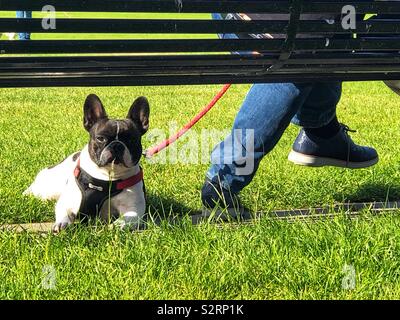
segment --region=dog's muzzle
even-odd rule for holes
[[[102,151],[100,155],[99,162],[99,166],[105,166],[113,162],[113,160],[115,164],[122,164],[127,167],[131,166],[132,161],[130,158],[129,151],[126,145],[122,142],[118,140],[114,140],[108,144]]]

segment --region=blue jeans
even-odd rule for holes
[[[214,181],[220,181],[223,187],[237,193],[250,183],[256,172],[263,157],[273,149],[290,123],[290,122],[308,128],[315,128],[323,126],[330,122],[336,115],[336,108],[341,96],[341,82],[331,82],[323,83],[318,82],[314,83],[276,83],[254,84],[248,93],[235,119],[231,133],[227,138],[215,147],[211,155],[211,166],[207,174],[207,178]],[[223,35],[222,38],[230,38],[237,37],[236,35]],[[214,14],[212,18],[218,18],[218,14]],[[243,171],[243,166],[251,169]]]
[[[17,11],[16,13],[16,17],[19,18],[32,18],[32,12],[30,11]],[[24,33],[18,33],[18,36],[19,40],[30,40],[30,33],[26,32],[22,32]]]

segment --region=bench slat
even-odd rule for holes
[[[26,57],[0,57],[0,72],[14,70],[26,69],[33,70],[37,69],[42,70],[63,70],[75,68],[125,68],[129,67],[144,68],[189,68],[203,66],[257,66],[265,68],[278,61],[279,54],[271,55],[250,55],[246,56],[232,55],[217,55],[195,55],[185,56],[179,55],[157,56],[74,56],[70,57],[58,56],[52,57],[46,56],[34,57],[30,56]],[[356,53],[324,53],[306,54],[303,53],[299,54],[293,54],[292,58],[285,62],[285,66],[300,65],[360,65],[379,64],[386,66],[390,60],[390,65],[394,68],[400,64],[400,57],[394,53],[376,53],[372,54]]]
[[[44,5],[53,5],[57,11],[80,12],[137,12],[178,13],[183,12],[188,13],[235,12],[271,12],[284,13],[288,11],[290,1],[276,1],[254,0],[247,1],[235,0],[173,0],[73,0],[2,0],[0,3],[0,10],[6,10],[10,11],[21,10],[41,11]]]
[[[321,81],[344,80],[367,80],[400,79],[400,56],[396,53],[376,53],[360,54],[345,52],[340,54],[326,52],[311,54],[293,54],[292,58],[284,62],[281,68],[272,72],[268,69],[277,62],[279,54],[267,56],[212,55],[122,56],[89,56],[67,57],[63,56],[47,57],[0,57],[0,87],[83,86],[156,85],[167,85],[225,83],[245,83],[293,81],[313,81],[317,78]]]
[[[270,21],[258,20],[249,21],[227,20],[229,21],[219,20],[145,19],[57,19],[56,29],[43,29],[42,24],[42,19],[37,18],[29,19],[0,18],[0,32],[23,32],[46,33],[144,33],[154,33],[165,34],[169,33],[196,34],[239,33],[281,33],[288,27],[288,21],[282,20]],[[372,21],[358,21],[356,30],[344,30],[340,22],[333,24],[328,24],[324,21],[319,20],[315,21],[299,21],[298,34],[311,34],[315,33],[334,34],[367,33],[370,34],[400,34],[400,21],[391,19],[383,19]]]
[[[259,75],[262,73],[269,74],[268,69],[271,65],[244,64],[238,65],[233,64],[219,65],[214,65],[210,64],[204,65],[188,65],[177,68],[173,66],[151,66],[144,68],[143,65],[138,66],[132,65],[126,66],[121,66],[117,64],[108,66],[88,65],[83,64],[67,67],[54,66],[31,69],[29,66],[16,68],[4,68],[0,69],[0,75],[5,77],[22,76],[32,76],[40,74],[44,76],[51,75],[57,77],[57,74],[68,74],[73,75],[77,73],[82,74],[86,74],[86,76],[94,75],[105,72],[110,76],[117,76],[122,74],[126,74],[130,76],[148,76],[157,75],[161,76],[182,75],[210,75],[227,74],[233,71],[237,74],[245,74],[249,75],[257,73]],[[348,72],[350,63],[334,64],[330,65],[313,63],[308,65],[306,61],[297,65],[284,66],[278,71],[274,71],[274,73],[298,73],[298,70],[307,66],[307,71],[303,74],[319,72],[323,69],[326,71],[334,68],[336,72]],[[400,72],[400,63],[395,64],[377,64],[370,68],[369,72],[385,72],[390,67],[391,73]],[[365,73],[365,66],[359,64],[351,67],[351,72],[356,73]]]
[[[42,40],[30,41],[28,46],[25,41],[0,41],[0,53],[5,54],[57,54],[68,53],[72,54],[81,53],[129,53],[136,54],[140,53],[209,52],[242,51],[246,51],[275,52],[280,51],[285,43],[285,40],[277,39],[265,40],[253,39],[249,40],[245,39],[226,39],[222,40],[214,39],[174,39],[170,40]],[[380,37],[376,38],[368,37],[370,38],[350,39],[297,39],[294,43],[294,51],[349,51],[353,50],[366,51],[400,51],[400,37],[395,39],[391,38],[386,39]]]
[[[138,86],[161,85],[183,85],[206,84],[223,84],[230,83],[234,84],[276,82],[304,82],[325,81],[362,81],[385,80],[395,80],[400,79],[400,72],[394,72],[389,74],[386,72],[379,72],[369,73],[361,72],[357,73],[353,72],[329,72],[325,69],[324,71],[309,73],[290,73],[252,74],[248,75],[239,73],[233,76],[231,71],[225,74],[212,74],[208,75],[198,74],[191,74],[160,76],[159,74],[153,76],[149,75],[143,76],[139,74],[135,75],[128,75],[120,74],[116,76],[110,76],[106,72],[100,75],[95,76],[84,73],[72,74],[67,76],[53,75],[54,74],[44,75],[39,73],[36,76],[29,74],[25,76],[21,75],[9,75],[0,77],[0,87],[6,88],[37,87],[84,87],[107,86]]]
[[[0,10],[12,11],[19,10],[41,11],[44,6],[49,5],[53,5],[57,11],[78,12],[157,12],[174,13],[178,12],[193,13],[204,13],[219,12],[223,13],[238,12],[256,13],[260,12],[283,13],[289,13],[290,1],[276,1],[254,0],[245,1],[235,0],[137,0],[30,0],[2,0],[0,3]],[[308,0],[303,2],[302,13],[341,13],[341,8],[345,5],[353,5],[356,9],[357,13],[374,13],[379,12],[383,14],[400,13],[400,3],[397,1],[381,1],[369,2],[347,1],[312,1]]]

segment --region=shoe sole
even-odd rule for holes
[[[323,157],[319,157],[310,155],[303,154],[292,150],[288,156],[288,160],[298,165],[308,166],[313,167],[317,167],[330,166],[346,168],[355,169],[366,168],[374,165],[378,162],[379,158],[377,157],[371,160],[366,161],[362,162],[349,162],[332,158]]]

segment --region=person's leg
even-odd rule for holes
[[[21,19],[32,18],[32,12],[28,11],[17,11],[16,13],[16,17]],[[18,34],[18,39],[21,40],[30,40],[30,33],[26,32],[21,32],[19,33]]]
[[[212,19],[215,20],[219,20],[224,19],[231,20],[235,18],[230,14],[223,15],[219,13],[212,13]],[[240,37],[236,34],[218,34],[219,39],[239,39]],[[230,52],[233,54],[241,54],[239,55],[253,54],[253,52],[249,51],[244,51],[238,52],[234,51],[236,52]]]
[[[214,207],[216,203],[226,202],[223,204],[228,207],[235,203],[235,195],[251,182],[263,157],[272,150],[293,118],[293,122],[300,121],[310,129],[324,133],[337,131],[336,106],[340,98],[341,90],[341,83],[319,84],[305,84],[279,83],[277,84],[257,84],[252,86],[235,120],[231,134],[214,149],[211,156],[212,165],[206,175],[207,179],[202,189],[202,198],[203,204],[209,207]],[[239,38],[234,34],[219,35],[220,38]],[[224,18],[219,14],[213,14],[214,19]],[[305,101],[307,101],[307,106],[302,108]]]
[[[313,88],[301,107],[293,118],[291,123],[307,128],[319,128],[326,125],[336,117],[336,107],[341,97],[342,89],[342,82],[320,82],[318,83],[314,83]]]
[[[221,181],[223,187],[237,193],[251,182],[262,158],[272,150],[291,121],[300,125],[318,130],[325,125],[324,131],[332,130],[331,121],[336,117],[336,106],[341,96],[341,83],[325,84],[318,83],[308,84],[279,83],[275,84],[257,84],[252,86],[235,120],[231,134],[215,148],[211,156],[212,165],[207,174],[208,180],[216,180],[217,176]],[[239,169],[238,162],[244,162],[254,161],[254,169],[248,175],[236,175],[235,172]],[[245,151],[246,143],[243,137],[245,129],[254,131],[254,152]],[[225,149],[226,143],[230,149]]]
[[[202,198],[204,205],[212,207],[217,198],[216,191],[221,193],[221,188],[227,190],[233,194],[239,193],[244,187],[250,183],[256,172],[262,158],[273,149],[294,116],[312,89],[312,84],[274,83],[270,84],[256,84],[251,87],[235,119],[231,133],[227,138],[214,148],[211,157],[212,164],[206,175],[207,178],[202,190]]]
[[[238,39],[238,36],[235,34],[218,34],[218,37],[221,39]],[[212,15],[211,15],[213,20],[223,20],[227,17],[224,15],[224,16],[220,13],[212,13]]]
[[[349,129],[347,126],[340,124],[336,116],[336,107],[341,95],[341,83],[337,82],[326,82],[324,83],[316,83],[304,103],[299,109],[292,122],[303,127],[294,143],[291,153],[289,155],[289,160],[297,164],[311,166],[335,166],[349,168],[364,168],[373,165],[378,162],[378,156],[376,150],[372,148],[356,145],[352,140],[348,134]]]
[[[16,11],[16,18],[23,19],[25,15],[24,11]],[[18,34],[18,39],[20,40],[24,40],[25,38],[25,33],[21,33],[23,32],[19,33]]]
[[[279,83],[277,84],[256,84],[251,87],[234,122],[231,133],[227,138],[214,148],[211,157],[212,164],[206,175],[206,181],[202,190],[202,199],[204,204],[208,203],[215,198],[215,186],[211,185],[208,181],[236,194],[251,181],[263,156],[269,152],[275,145],[290,122],[290,120],[297,111],[311,90],[312,85],[307,84],[297,85],[290,83]],[[228,19],[235,17],[214,12],[211,17],[215,20]],[[218,34],[219,39],[235,39],[240,38],[235,34]],[[243,164],[250,166],[249,170],[243,169]],[[245,148],[249,143],[255,145],[250,148]]]
[[[24,17],[27,19],[31,19],[32,17],[32,12],[30,11],[24,11]],[[29,40],[31,39],[31,35],[30,32],[26,32],[25,35],[25,40]]]

